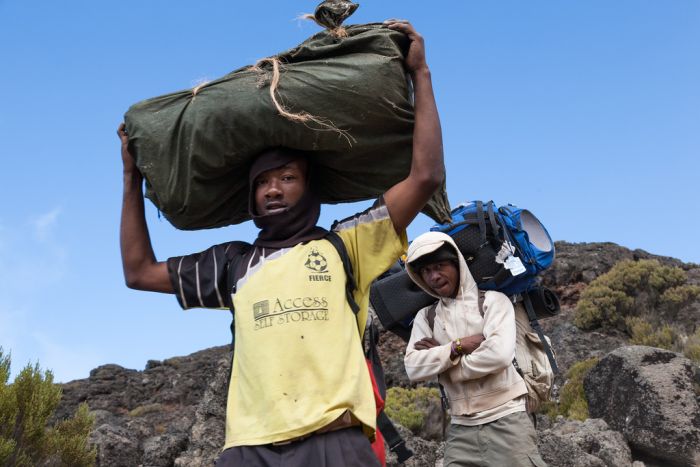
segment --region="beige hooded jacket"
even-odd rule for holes
[[[510,403],[528,392],[525,383],[512,364],[515,351],[516,327],[513,306],[508,297],[500,292],[486,291],[483,307],[483,317],[479,310],[477,286],[462,255],[451,238],[444,233],[428,232],[415,239],[408,248],[407,271],[411,279],[425,291],[439,299],[432,331],[427,319],[427,312],[431,307],[423,308],[415,317],[404,361],[407,374],[412,381],[425,381],[437,376],[448,396],[451,416],[460,418],[474,416],[485,423],[518,410],[524,410],[524,402],[516,404]],[[411,262],[438,249],[444,244],[448,244],[453,247],[459,260],[460,281],[458,295],[454,298],[439,297],[433,292],[411,266]],[[485,339],[473,353],[451,360],[451,342],[459,338],[483,333]],[[416,350],[413,344],[426,337],[432,337],[442,345],[426,350]],[[487,417],[478,416],[483,412]]]

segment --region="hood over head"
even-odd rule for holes
[[[437,298],[444,300],[449,300],[449,297],[442,297],[435,294],[432,290],[423,280],[419,272],[419,266],[422,266],[420,259],[432,254],[445,245],[452,249],[457,259],[459,275],[459,281],[458,292],[456,298],[466,300],[478,300],[478,291],[476,283],[469,270],[466,262],[463,256],[450,236],[441,232],[428,232],[419,236],[412,241],[408,249],[406,263],[406,270],[410,278],[427,293]]]

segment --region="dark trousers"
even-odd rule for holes
[[[216,467],[363,467],[381,466],[371,447],[370,442],[359,427],[353,427],[314,435],[302,440],[283,445],[237,446],[225,450],[216,461]]]

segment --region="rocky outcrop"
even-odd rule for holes
[[[88,379],[74,381],[64,384],[62,402],[56,414],[58,418],[64,418],[73,413],[79,403],[88,400],[91,410],[104,410],[116,416],[129,416],[134,420],[145,414],[164,413],[163,424],[174,420],[178,415],[166,416],[178,411],[174,408],[192,407],[199,403],[206,389],[205,379],[209,378],[216,367],[220,356],[226,354],[228,349],[223,346],[204,350],[185,357],[176,357],[161,361],[149,360],[144,371],[126,369],[117,365],[104,365],[92,370]]]
[[[89,439],[90,443],[97,447],[97,465],[104,466],[116,466],[139,465],[142,457],[138,438],[128,428],[114,424],[101,424],[94,430]]]
[[[549,431],[538,434],[538,448],[543,459],[548,465],[560,467],[605,467],[606,465],[602,460],[586,452],[574,442],[554,432]]]
[[[613,243],[572,243],[561,241],[555,242],[556,258],[553,266],[542,274],[542,284],[557,292],[563,304],[568,305],[575,304],[581,292],[586,285],[599,276],[607,272],[617,263],[624,260],[655,259],[668,266],[677,266],[688,270],[698,266],[686,264],[676,259],[651,254],[643,250],[631,250]]]
[[[623,434],[633,449],[651,458],[658,459],[668,466],[693,466],[700,444],[700,408],[699,397],[694,386],[697,382],[697,368],[687,359],[678,354],[660,349],[641,346],[630,346],[618,349],[604,357],[590,372],[584,380],[584,386],[589,405],[590,417],[604,418],[611,428]]]
[[[231,354],[228,352],[219,359],[215,372],[208,381],[208,386],[201,401],[196,410],[194,423],[191,429],[187,449],[174,462],[175,467],[210,467],[214,462],[224,444],[225,430],[224,424],[226,409],[226,401],[231,360]]]
[[[598,419],[589,419],[584,422],[568,420],[561,418],[552,427],[539,433],[538,445],[543,458],[550,466],[587,466],[628,467],[632,466],[632,458],[630,450],[623,435],[610,429],[604,420]]]
[[[408,377],[404,367],[403,358],[406,351],[406,343],[401,338],[390,332],[385,331],[380,327],[380,340],[378,347],[380,356],[385,373],[385,380],[388,387],[409,387],[413,386]]]
[[[557,362],[561,370],[556,380],[563,384],[564,373],[576,362],[595,357],[600,358],[615,349],[626,344],[626,339],[619,335],[612,335],[599,332],[585,332],[574,326],[571,322],[573,315],[573,309],[564,309],[561,315],[541,321],[546,334],[551,339],[556,356]]]
[[[144,371],[129,370],[117,365],[104,365],[93,370],[87,379],[74,381],[63,385],[63,397],[56,416],[62,418],[74,413],[79,403],[86,401],[95,416],[95,428],[89,440],[98,448],[98,466],[133,466],[210,465],[223,444],[225,393],[230,357],[228,347],[222,346],[201,351],[185,357],[177,357],[161,361],[149,360]]]

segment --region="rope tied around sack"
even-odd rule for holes
[[[259,60],[251,69],[261,74],[258,83],[259,88],[265,85],[265,72],[261,66],[269,64],[272,68],[272,77],[270,83],[270,96],[273,104],[281,116],[291,121],[301,123],[310,128],[308,124],[312,122],[316,126],[315,130],[336,132],[346,140],[351,147],[355,140],[348,131],[337,128],[331,120],[313,115],[304,111],[293,113],[278,99],[278,90],[282,65],[277,56]],[[350,0],[325,0],[318,5],[313,15],[307,14],[300,16],[301,19],[309,19],[327,30],[331,36],[339,39],[348,37],[347,30],[342,26],[342,22],[353,13],[360,6]]]
[[[312,14],[304,14],[299,17],[299,19],[311,20],[328,31],[328,33],[334,37],[339,39],[349,37],[346,28],[340,25],[333,27],[329,27],[325,24],[320,21]]]
[[[337,128],[331,120],[313,115],[305,111],[295,113],[289,110],[281,101],[281,95],[278,99],[282,64],[278,57],[269,57],[258,60],[250,69],[260,74],[258,82],[258,87],[264,87],[267,73],[263,66],[270,65],[272,69],[272,76],[269,85],[269,92],[272,103],[281,116],[293,122],[301,123],[310,128],[320,131],[331,131],[336,132],[346,140],[351,147],[355,140],[348,131]],[[316,124],[317,128],[313,128],[308,125],[310,123]]]
[[[300,19],[306,19],[314,22],[328,31],[330,35],[338,39],[348,37],[347,31],[342,25],[343,21],[353,14],[360,5],[349,0],[325,0],[320,3],[313,14],[305,14],[300,16]]]
[[[313,15],[302,15],[303,18],[312,20],[319,25],[327,30],[336,37],[347,37],[347,32],[342,24],[345,20],[355,12],[360,5],[350,0],[325,0],[318,5]]]

